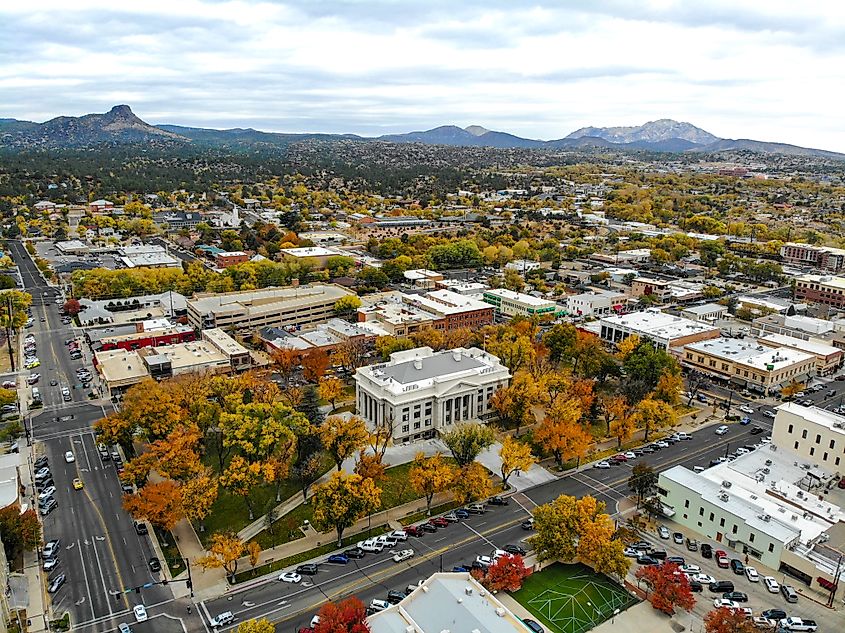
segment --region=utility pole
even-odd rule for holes
[[[832,607],[834,603],[836,593],[838,589],[840,571],[842,563],[842,555],[840,555],[837,562],[837,565],[833,580],[833,586],[830,591],[829,597],[827,602],[827,606]]]
[[[193,584],[192,582],[191,567],[189,558],[184,558],[187,567],[188,575],[187,586],[190,592],[190,597],[192,598],[194,597]]]

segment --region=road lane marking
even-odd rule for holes
[[[82,548],[78,546],[77,548],[79,552],[81,562],[87,594],[88,599],[88,603],[91,609],[91,618],[96,617],[92,598],[92,594],[87,574],[85,557],[83,555]],[[79,542],[77,539],[77,546]],[[83,600],[86,598],[83,596]],[[77,606],[81,606],[78,603]]]
[[[111,604],[112,594],[109,593],[109,589],[106,584],[99,555],[97,551],[96,545],[92,543],[92,547],[94,551],[94,557],[96,560],[99,573],[107,601],[107,605],[110,615],[114,613]],[[128,604],[125,594],[123,594],[123,602],[128,608]]]

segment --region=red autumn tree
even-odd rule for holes
[[[328,602],[318,611],[319,621],[314,629],[314,633],[370,633],[370,628],[366,620],[366,610],[364,604],[356,597],[352,596],[339,603]]]
[[[71,298],[63,304],[63,309],[69,316],[73,317],[77,315],[81,310],[81,305],[79,301],[75,298]]]
[[[654,608],[672,616],[676,607],[690,612],[695,603],[695,598],[691,590],[688,577],[680,571],[678,566],[670,563],[644,566],[636,571],[636,578],[643,581],[650,589],[649,598]]]
[[[706,633],[754,633],[756,628],[752,621],[746,617],[743,612],[732,609],[722,608],[712,610],[707,613],[704,619],[705,629]]]
[[[505,590],[510,591],[516,591],[520,589],[525,578],[531,575],[532,570],[524,565],[523,557],[519,555],[506,555],[501,557],[485,571],[474,570],[473,576],[487,589],[493,591]]]

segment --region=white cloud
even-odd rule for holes
[[[147,0],[122,6],[102,0],[35,0],[0,6],[5,35],[0,44],[0,115],[41,120],[57,115],[104,111],[116,100],[128,101],[139,115],[151,121],[220,126],[252,125],[270,130],[381,133],[422,129],[442,124],[478,124],[536,138],[558,138],[583,125],[635,124],[664,116],[689,121],[723,137],[746,137],[845,150],[841,71],[845,57],[845,5],[817,0],[726,1],[655,0],[651,1],[593,0],[570,7],[560,3],[525,3],[503,0],[469,2],[392,0],[350,1]]]

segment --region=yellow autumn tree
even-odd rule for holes
[[[233,578],[237,572],[238,562],[245,552],[246,547],[244,543],[235,533],[216,533],[212,535],[208,554],[197,559],[196,563],[205,569],[223,568],[229,577]]]
[[[488,472],[482,465],[477,462],[473,462],[460,469],[455,478],[452,484],[451,489],[455,498],[459,503],[463,504],[490,496],[492,492],[492,483]]]
[[[661,375],[653,392],[650,394],[653,399],[663,401],[670,405],[674,406],[678,404],[680,400],[680,395],[684,388],[683,379],[680,372],[664,371]]]
[[[501,472],[503,487],[507,489],[509,477],[515,472],[529,470],[536,461],[529,445],[521,442],[510,436],[507,436],[503,439],[499,454],[501,461]]]
[[[431,504],[435,494],[448,490],[456,476],[456,470],[451,464],[447,462],[439,452],[427,458],[424,453],[420,452],[416,456],[408,474],[411,487],[416,492],[425,497],[427,506],[426,511],[429,516],[431,512]]]
[[[358,416],[353,415],[347,418],[338,415],[328,417],[320,427],[320,436],[323,446],[335,462],[339,472],[343,463],[347,458],[351,457],[362,448],[366,446],[370,436],[364,420]]]
[[[235,633],[275,633],[275,625],[265,618],[259,619],[252,619],[239,623]]]
[[[650,398],[646,398],[639,403],[636,410],[640,422],[644,431],[644,440],[648,441],[649,433],[654,429],[668,427],[674,425],[677,421],[677,414],[672,406],[663,401]]]
[[[624,361],[639,345],[641,341],[640,336],[634,334],[617,343],[617,351],[616,355],[619,360]]]
[[[592,441],[592,437],[589,433],[578,421],[581,416],[581,410],[574,399],[559,403],[548,410],[546,418],[534,431],[534,441],[541,446],[553,456],[557,464],[562,467],[564,462],[574,458],[579,462],[584,457]]]
[[[371,479],[365,479],[356,474],[348,475],[342,472],[335,472],[328,481],[316,487],[313,494],[313,525],[319,530],[324,531],[332,528],[336,530],[338,547],[342,546],[342,535],[344,530],[352,525],[359,519],[373,512],[381,506],[381,491]]]
[[[343,392],[343,384],[341,380],[335,377],[332,377],[321,380],[318,387],[318,391],[320,398],[330,402],[333,410],[336,408],[336,402]]]

